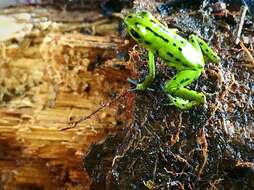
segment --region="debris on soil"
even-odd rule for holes
[[[253,57],[253,35],[254,29],[251,23],[253,18],[247,14],[244,21],[240,39],[240,45],[235,45],[233,38],[239,20],[240,10],[232,9],[230,6],[226,8],[230,17],[215,17],[214,13],[211,8],[213,4],[204,4],[200,6],[188,4],[188,7],[165,4],[136,0],[134,4],[134,9],[145,9],[151,12],[170,27],[175,27],[184,33],[194,33],[205,38],[218,53],[222,60],[220,65],[206,64],[204,73],[196,83],[189,88],[204,92],[207,98],[207,104],[187,111],[181,111],[173,107],[166,106],[167,98],[159,86],[174,75],[172,68],[167,68],[160,59],[157,59],[157,68],[156,78],[151,87],[154,91],[137,92],[136,95],[133,116],[133,123],[115,135],[107,138],[104,142],[94,145],[84,159],[84,165],[93,181],[90,189],[229,189],[254,189],[254,172],[253,168],[254,160],[253,132],[254,126],[254,70],[250,61]],[[142,78],[146,72],[146,52],[143,48],[135,47],[130,53],[130,63],[137,65],[137,75],[132,77]],[[244,37],[248,38],[250,43],[245,44],[241,41]]]

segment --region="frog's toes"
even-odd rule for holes
[[[128,77],[127,81],[135,86],[135,87],[129,89],[128,92],[134,92],[140,89],[138,89],[138,84],[137,80],[136,80],[129,78]]]
[[[136,80],[129,78],[128,77],[127,81],[132,84],[137,85],[138,84],[137,80]]]
[[[172,97],[171,95],[170,100],[170,104],[173,105],[178,106],[176,107],[181,107],[191,102],[189,100],[185,100],[181,98],[177,97]]]
[[[170,98],[170,103],[167,105],[172,105],[182,110],[187,110],[193,107],[194,106],[193,101],[186,100],[178,97],[174,97],[168,94],[169,100]]]
[[[141,91],[145,90],[154,91],[154,89],[150,88],[149,88],[143,83],[138,83],[137,80],[135,80],[128,78],[127,81],[132,84],[136,86],[137,87],[129,89],[129,92],[137,91]]]

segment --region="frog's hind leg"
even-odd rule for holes
[[[220,61],[220,59],[216,53],[210,48],[206,42],[197,36],[193,34],[192,33],[189,37],[189,41],[197,50],[197,48],[202,50],[202,52],[205,57],[206,58],[210,61],[214,63],[219,63]]]
[[[189,109],[194,106],[201,104],[205,102],[205,95],[201,93],[191,90],[184,88],[185,86],[190,84],[194,81],[200,77],[201,71],[197,70],[183,70],[176,74],[177,75],[170,80],[165,83],[164,90],[170,98],[171,102],[170,101],[170,105],[173,105],[181,109]]]

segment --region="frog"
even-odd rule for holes
[[[169,99],[168,105],[174,106],[182,110],[187,110],[205,103],[206,101],[206,97],[203,93],[187,88],[188,85],[199,79],[204,70],[205,62],[209,61],[215,64],[220,64],[220,58],[214,50],[200,37],[192,33],[185,37],[179,34],[179,30],[175,28],[169,28],[163,24],[148,11],[139,11],[129,14],[125,17],[123,22],[129,35],[141,46],[147,50],[148,54],[148,72],[142,83],[135,80],[128,78],[129,82],[134,84],[136,86],[131,90],[136,91],[143,91],[149,89],[155,78],[156,66],[155,57],[158,56],[167,66],[176,70],[176,74],[170,79],[166,81],[162,87],[163,90]]]

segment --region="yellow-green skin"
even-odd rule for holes
[[[146,90],[155,78],[155,66],[154,55],[159,56],[169,66],[174,68],[178,71],[175,77],[165,83],[164,90],[170,98],[170,102],[169,105],[173,105],[181,109],[189,109],[194,106],[199,105],[205,102],[205,95],[201,93],[185,88],[184,87],[190,84],[194,81],[198,79],[202,72],[205,64],[204,57],[210,61],[215,63],[219,63],[220,59],[213,50],[209,47],[205,41],[194,35],[190,35],[188,40],[178,35],[176,29],[168,29],[147,11],[143,11],[130,14],[123,20],[131,37],[139,44],[148,49],[148,56],[149,60],[148,65],[148,74],[142,83],[137,84],[135,90]],[[131,78],[129,82],[135,83]]]

